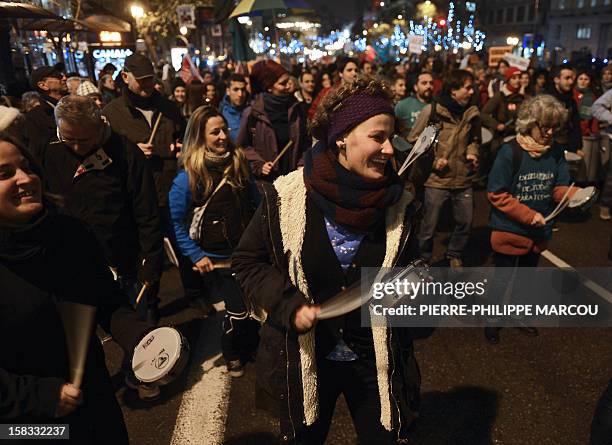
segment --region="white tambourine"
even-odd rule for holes
[[[435,125],[428,125],[422,132],[414,144],[409,154],[398,171],[398,175],[401,176],[408,167],[418,158],[434,146],[437,141],[438,129]]]
[[[597,194],[597,189],[592,186],[588,186],[590,187],[583,188],[576,192],[569,201],[568,208],[585,208],[591,205],[594,201]]]
[[[185,337],[182,336],[180,332],[173,328],[169,327],[162,327],[150,331],[139,343],[134,350],[132,361],[132,368],[137,379],[144,383],[153,383],[160,386],[168,384],[181,374],[187,363],[189,355],[189,345]]]
[[[493,133],[488,129],[484,127],[481,127],[481,142],[483,145],[488,143],[492,141],[493,137]]]

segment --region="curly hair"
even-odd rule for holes
[[[325,139],[330,127],[332,116],[344,100],[353,95],[360,94],[364,94],[372,96],[382,96],[392,102],[393,93],[389,84],[385,81],[369,76],[360,75],[353,83],[346,83],[328,93],[318,106],[315,115],[311,121],[309,127],[312,135],[319,140]]]
[[[548,127],[559,128],[564,126],[568,116],[568,112],[563,104],[550,95],[543,94],[525,100],[521,105],[519,109],[515,125],[516,130],[519,134],[528,135],[531,129],[537,125]]]

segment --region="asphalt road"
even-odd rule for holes
[[[502,329],[500,344],[492,346],[485,341],[482,329],[474,328],[437,329],[430,337],[416,341],[416,352],[422,375],[422,399],[420,417],[414,424],[411,440],[414,445],[478,445],[483,444],[532,445],[570,445],[587,444],[590,424],[597,398],[612,376],[612,329],[541,329],[538,337],[530,337],[515,329]],[[277,424],[267,413],[256,409],[254,391],[255,379],[253,366],[248,366],[245,376],[233,380],[227,376],[220,358],[220,313],[205,319],[183,299],[177,271],[169,268],[162,280],[162,324],[175,326],[187,337],[193,349],[188,372],[163,389],[162,398],[155,403],[145,403],[139,400],[135,392],[124,387],[120,367],[122,352],[112,341],[105,344],[108,362],[133,445],[195,444],[276,444]],[[574,267],[612,267],[607,255],[612,228],[612,223],[599,221],[597,206],[590,213],[566,215],[558,222],[549,250]],[[489,211],[484,192],[476,192],[476,210],[472,237],[467,250],[466,266],[490,265],[490,250],[486,225]],[[340,445],[357,443],[354,430],[345,402],[340,399],[327,443]],[[442,221],[436,243],[435,258],[442,265],[449,227]],[[552,266],[542,258],[540,265]]]

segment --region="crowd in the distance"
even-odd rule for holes
[[[612,66],[596,71],[569,65],[524,71],[502,60],[493,68],[430,55],[384,64],[344,57],[329,63],[283,65],[264,59],[249,66],[221,61],[214,69],[175,73],[166,62],[156,68],[144,54],[129,55],[120,71],[109,63],[98,75],[98,81],[64,73],[62,65],[38,67],[30,75],[31,90],[18,97],[3,96],[0,111],[0,278],[4,292],[0,300],[0,420],[70,422],[73,443],[127,443],[127,432],[113,392],[100,343],[92,336],[83,386],[67,384],[70,365],[55,301],[72,301],[98,306],[97,322],[125,349],[124,383],[146,401],[160,397],[160,386],[136,379],[130,362],[135,340],[159,323],[159,287],[166,262],[177,265],[186,299],[206,317],[221,298],[225,306],[221,348],[230,376],[241,377],[246,364],[257,356],[261,403],[278,412],[284,442],[324,443],[338,394],[344,393],[363,443],[394,443],[409,434],[404,422],[418,409],[419,371],[407,331],[361,328],[358,311],[317,323],[321,302],[357,281],[359,267],[403,265],[418,258],[432,264],[435,233],[445,202],[450,201],[454,226],[443,262],[453,268],[463,267],[474,214],[474,187],[485,186],[491,207],[491,244],[495,267],[536,266],[554,228],[547,216],[558,203],[587,185],[602,187],[599,218],[609,221],[612,199],[612,162],[593,171],[585,166],[612,130]],[[438,144],[402,175],[396,174],[414,144],[429,125],[436,128]],[[594,424],[594,445],[603,445],[610,428],[603,415]],[[490,344],[500,342],[499,329],[491,327],[484,332]]]

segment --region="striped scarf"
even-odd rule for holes
[[[384,222],[385,209],[398,201],[403,191],[403,185],[389,163],[387,168],[385,177],[380,180],[366,180],[357,174],[347,170],[341,166],[334,151],[327,148],[323,142],[319,141],[313,148],[304,154],[304,179],[307,190],[315,203],[326,217],[350,231],[356,233],[372,233],[380,223]]]

